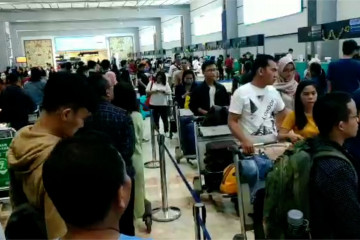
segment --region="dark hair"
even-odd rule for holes
[[[255,77],[256,74],[259,68],[265,68],[269,65],[269,61],[275,61],[274,57],[273,57],[270,55],[262,54],[258,54],[252,66],[252,71],[251,69],[252,77],[252,78]]]
[[[311,78],[317,78],[318,80],[318,84],[317,82],[318,87],[318,91],[321,92],[325,92],[325,91],[327,88],[327,83],[325,71],[324,71],[319,63],[315,62],[313,62],[309,67],[310,75],[311,73]]]
[[[79,61],[78,63],[78,67],[82,67],[86,64],[82,61]]]
[[[111,86],[108,80],[100,73],[96,73],[92,75],[87,79],[89,86],[89,87],[91,91],[94,95],[97,101],[99,102],[107,95],[107,91]]]
[[[321,135],[327,137],[331,132],[334,126],[336,126],[342,121],[348,121],[349,117],[349,110],[347,104],[352,100],[350,94],[343,92],[333,92],[324,95],[318,99],[314,106],[313,113],[313,117]]]
[[[127,63],[127,61],[126,60],[122,60],[120,63],[121,67],[124,67]]]
[[[58,143],[43,166],[43,182],[45,189],[59,213],[66,223],[76,227],[88,227],[102,222],[107,216],[111,208],[113,201],[117,199],[119,188],[125,183],[126,175],[125,164],[121,156],[105,135],[92,131],[84,131],[71,138],[65,139]]]
[[[65,69],[69,71],[71,70],[72,66],[71,62],[66,62],[65,65]]]
[[[202,65],[201,70],[202,68],[202,72],[205,72],[206,68],[211,65],[216,65],[214,61],[208,60],[209,61],[205,61]]]
[[[231,55],[227,54],[227,58],[231,57],[229,56]]]
[[[89,60],[87,64],[89,69],[91,69],[95,68],[96,64],[96,62],[91,60]]]
[[[183,57],[181,60],[181,61],[186,60],[188,63],[189,61],[190,60],[186,57]]]
[[[42,106],[45,111],[50,112],[58,111],[57,110],[62,107],[69,107],[76,111],[80,108],[85,108],[89,110],[89,111],[93,111],[95,106],[95,101],[94,96],[91,92],[87,83],[85,79],[76,74],[64,73],[63,71],[58,73],[53,73],[47,82],[44,89],[43,105]]]
[[[352,40],[347,40],[343,42],[342,50],[344,55],[350,55],[354,53],[354,51],[358,50],[359,48],[359,47],[356,41],[351,39]]]
[[[41,74],[42,76],[41,70],[38,69],[40,68],[34,67],[32,68],[31,69],[31,77],[29,81],[34,82],[40,81],[41,79]]]
[[[130,113],[137,111],[139,112],[139,105],[137,100],[136,93],[133,87],[130,83],[126,82],[119,82],[114,88],[114,95],[113,104],[118,107],[122,108]]]
[[[295,94],[295,109],[294,107],[295,115],[295,124],[298,129],[299,130],[301,130],[305,127],[308,122],[307,118],[305,114],[305,109],[303,103],[301,99],[301,94],[306,87],[309,86],[314,86],[316,90],[317,86],[316,83],[313,81],[308,80],[304,80],[299,83]]]
[[[293,52],[293,49],[291,48],[289,48],[288,52]]]
[[[103,69],[104,70],[105,70],[109,69],[111,64],[110,65],[110,61],[105,59],[106,60],[102,60],[101,64],[100,64]]]
[[[144,63],[140,63],[138,66],[138,69],[142,68],[146,66]]]
[[[10,85],[16,84],[19,80],[19,79],[18,75],[14,73],[9,73],[11,74],[7,75],[6,79],[8,84],[12,84]]]
[[[194,83],[196,78],[195,75],[195,73],[191,70],[186,70],[183,72],[182,79],[182,84],[184,84],[184,80],[186,76],[186,75],[190,75],[190,73],[193,77]]]
[[[47,236],[45,220],[41,213],[36,209],[28,203],[25,203],[21,205],[16,207],[12,213],[8,221],[5,229],[5,233],[6,239],[47,239]]]
[[[246,61],[244,64],[244,69],[246,73],[250,72],[252,67],[252,62],[250,61]]]
[[[161,71],[160,71],[156,74],[156,78],[155,82],[159,76],[160,78],[161,76],[162,82],[160,82],[164,85],[166,85],[166,81],[167,79],[165,73]]]

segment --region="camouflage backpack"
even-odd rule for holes
[[[349,161],[344,154],[333,148],[325,147],[317,148],[317,153],[313,152],[313,139],[308,139],[297,143],[293,147],[286,150],[275,162],[274,167],[268,175],[266,179],[264,210],[265,230],[267,238],[274,239],[284,238],[284,235],[287,228],[287,212],[292,209],[297,209],[303,212],[305,219],[309,219],[310,204],[309,201],[309,186],[310,174],[314,158],[330,157],[334,157],[343,159],[348,162]]]

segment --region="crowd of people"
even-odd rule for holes
[[[11,199],[14,211],[5,232],[9,238],[28,238],[34,232],[36,238],[86,239],[105,238],[119,239],[135,235],[134,218],[141,218],[145,213],[145,188],[142,147],[144,126],[140,109],[148,106],[152,109],[156,130],[160,132],[160,117],[163,123],[163,131],[169,134],[168,109],[168,99],[172,94],[180,108],[188,108],[197,116],[206,116],[211,109],[217,106],[228,108],[228,125],[235,138],[239,140],[244,153],[251,154],[255,151],[254,144],[287,141],[293,143],[310,138],[316,139],[318,149],[325,148],[329,151],[338,152],[340,157],[321,157],[314,165],[310,184],[312,216],[310,220],[313,238],[360,238],[360,204],[358,176],[360,176],[359,151],[360,136],[358,132],[360,97],[360,62],[354,58],[359,54],[359,48],[355,41],[349,40],[343,43],[344,58],[330,63],[327,76],[316,58],[310,62],[304,79],[297,79],[295,64],[291,57],[287,55],[277,61],[270,55],[260,54],[254,59],[246,54],[242,60],[243,70],[238,74],[234,74],[234,60],[228,55],[223,66],[223,57],[201,61],[197,58],[192,60],[177,54],[167,72],[162,61],[120,61],[120,69],[110,61],[79,63],[76,71],[70,63],[64,63],[58,72],[51,70],[48,74],[41,68],[31,68],[29,75],[25,69],[6,69],[0,83],[0,121],[7,123],[18,131],[10,147],[8,157],[11,185]],[[40,215],[38,228],[29,225],[27,230],[19,231],[25,224],[18,219],[30,208]],[[233,82],[232,92],[228,93],[226,89],[219,81],[224,78],[225,73]],[[40,111],[34,124],[30,125],[29,116]],[[196,78],[201,71],[205,80],[199,83]],[[144,105],[138,100],[142,95],[148,100]]]

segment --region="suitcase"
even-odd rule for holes
[[[180,141],[183,153],[183,155],[195,155],[196,153],[196,149],[195,136],[193,116],[179,116],[180,129],[181,133],[180,134],[181,138]]]

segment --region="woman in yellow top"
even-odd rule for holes
[[[316,83],[313,81],[303,80],[305,81],[300,82],[297,88],[295,95],[295,110],[289,113],[284,120],[281,126],[278,137],[279,140],[286,140],[294,142],[307,138],[313,137],[319,134],[319,131],[313,119],[313,107],[317,99]]]

